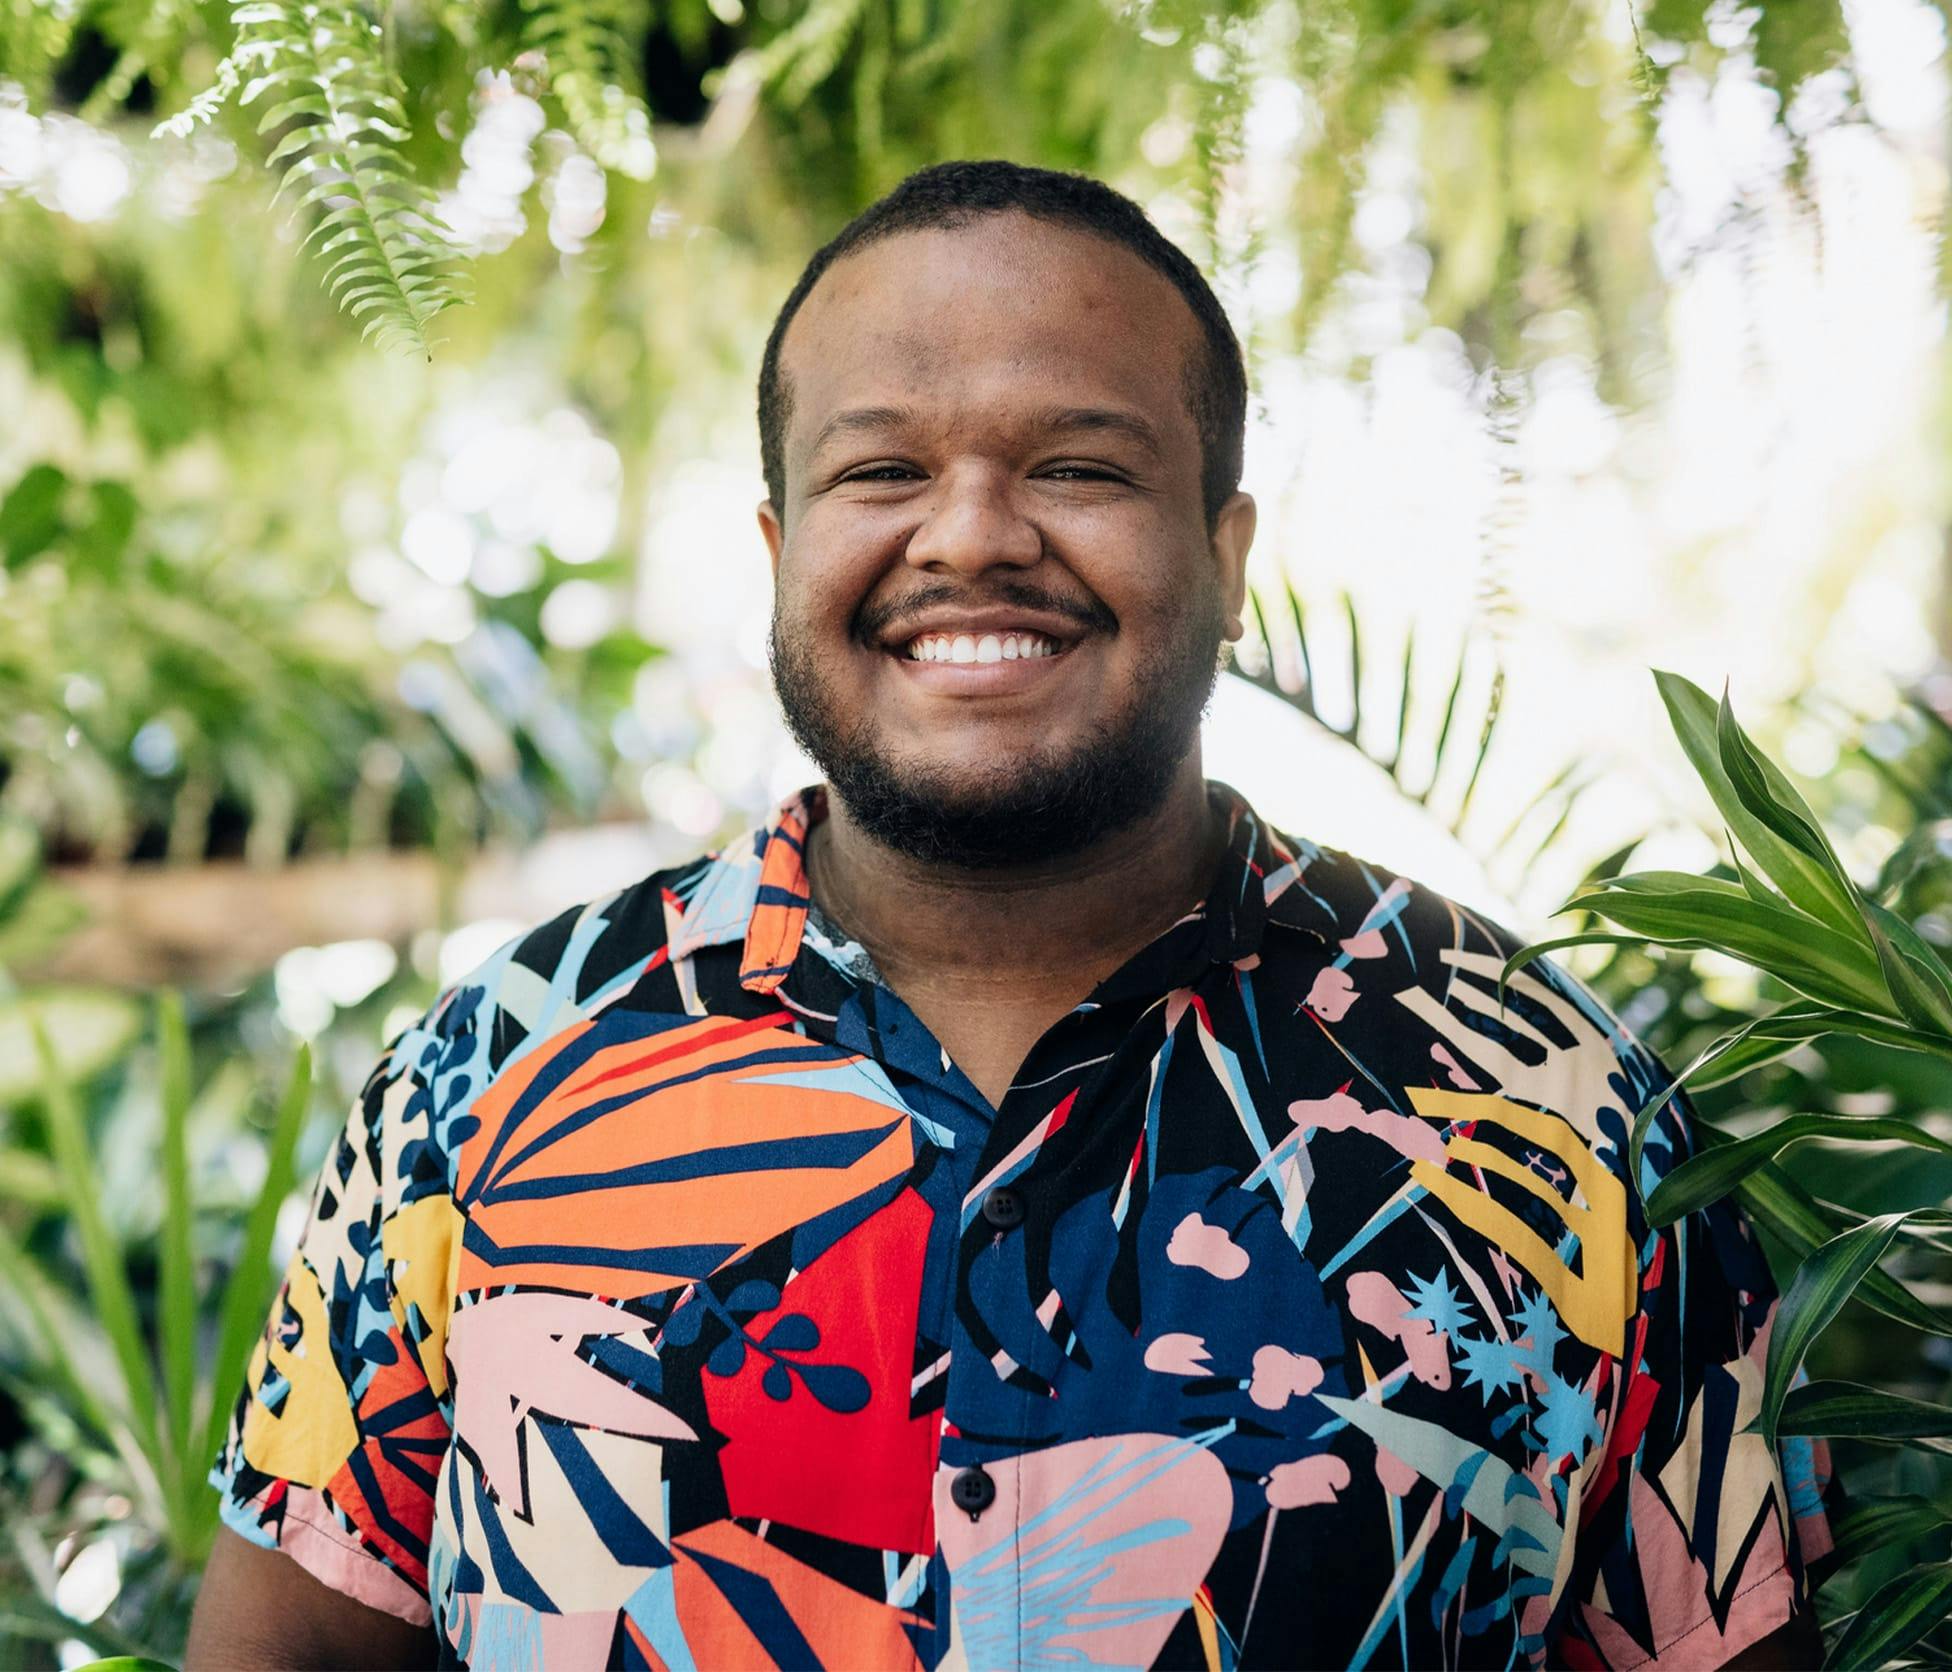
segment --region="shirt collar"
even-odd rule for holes
[[[771,994],[785,981],[801,948],[810,899],[805,860],[806,835],[827,814],[826,787],[814,784],[790,795],[769,819],[710,857],[695,888],[677,908],[669,938],[671,959],[680,961],[705,947],[741,942],[740,983],[747,991]],[[1238,790],[1209,779],[1208,799],[1227,818],[1227,846],[1203,907],[1205,954],[1214,962],[1236,962],[1259,955],[1267,923],[1321,932],[1334,921],[1303,881],[1307,865],[1321,853],[1312,843],[1289,841],[1264,822]]]

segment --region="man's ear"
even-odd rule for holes
[[[1210,543],[1220,585],[1227,625],[1225,637],[1237,641],[1244,635],[1244,612],[1246,605],[1246,565],[1257,522],[1257,506],[1251,495],[1237,490],[1224,504],[1215,523]]]
[[[783,527],[778,512],[769,497],[761,500],[756,508],[756,513],[761,532],[767,546],[772,570],[776,577],[780,561],[783,543]]]

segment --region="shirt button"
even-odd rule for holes
[[[973,1522],[994,1502],[996,1490],[993,1478],[981,1467],[973,1466],[962,1470],[953,1477],[951,1485],[951,1496],[957,1506],[967,1512]]]
[[[989,1191],[983,1200],[982,1211],[986,1220],[997,1229],[1006,1231],[1014,1229],[1024,1223],[1025,1207],[1021,1195],[1007,1187],[998,1187]]]

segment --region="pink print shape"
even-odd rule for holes
[[[1283,1410],[1290,1398],[1309,1395],[1322,1382],[1324,1372],[1319,1360],[1309,1355],[1294,1353],[1270,1343],[1261,1347],[1255,1352],[1249,1396],[1257,1406],[1270,1411]]]
[[[1333,1023],[1342,1020],[1359,995],[1347,970],[1339,967],[1329,966],[1317,972],[1306,1001],[1307,1007],[1324,1020]]]
[[[1461,1065],[1443,1042],[1432,1042],[1430,1052],[1432,1059],[1444,1067],[1446,1076],[1454,1087],[1464,1090],[1479,1090],[1479,1084]]]
[[[1210,1373],[1209,1358],[1202,1336],[1173,1331],[1156,1337],[1146,1350],[1143,1361],[1147,1368],[1164,1373],[1191,1376],[1203,1376]]]
[[[1445,1339],[1427,1319],[1410,1316],[1409,1302],[1382,1272],[1365,1271],[1352,1274],[1347,1285],[1349,1314],[1402,1345],[1413,1375],[1426,1385],[1439,1390],[1448,1389],[1452,1380]]]
[[[945,1465],[936,1477],[936,1525],[955,1600],[959,1658],[972,1668],[1063,1665],[1079,1668],[1152,1666],[1206,1578],[1228,1528],[1234,1503],[1227,1471],[1212,1451],[1178,1436],[1138,1433],[1071,1442],[989,1464],[997,1491],[993,1506],[975,1521],[949,1501],[953,1470]],[[1026,1655],[1025,1621],[1037,1621],[1038,1637]]]
[[[1384,956],[1386,952],[1386,945],[1382,932],[1378,929],[1365,929],[1339,943],[1342,952],[1353,959],[1366,959]]]
[[[1233,1242],[1226,1228],[1206,1223],[1195,1211],[1184,1217],[1174,1229],[1166,1250],[1168,1260],[1173,1264],[1198,1268],[1221,1280],[1233,1280],[1244,1274],[1249,1267],[1249,1254]]]
[[[1404,1498],[1421,1477],[1415,1468],[1378,1443],[1376,1465],[1377,1476],[1385,1491],[1394,1497]]]
[[[695,1439],[695,1431],[673,1411],[576,1357],[575,1348],[587,1336],[619,1336],[646,1330],[646,1321],[596,1299],[541,1292],[519,1292],[491,1297],[455,1312],[450,1324],[447,1349],[455,1369],[455,1430],[475,1452],[487,1482],[504,1501],[526,1510],[522,1489],[518,1435],[521,1422],[531,1409],[586,1427],[644,1439]]]
[[[1366,1110],[1345,1088],[1324,1099],[1302,1099],[1290,1103],[1288,1115],[1304,1133],[1317,1128],[1330,1131],[1362,1131],[1379,1138],[1409,1160],[1424,1160],[1442,1167],[1447,1159],[1439,1132],[1419,1119],[1383,1110]]]
[[[1351,1477],[1347,1462],[1332,1454],[1325,1453],[1276,1466],[1271,1472],[1266,1487],[1268,1502],[1273,1509],[1280,1510],[1332,1503],[1341,1489],[1348,1487]]]

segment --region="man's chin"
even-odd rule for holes
[[[828,779],[854,824],[886,848],[923,861],[969,869],[1003,869],[1034,865],[1083,850],[1096,840],[1135,822],[1159,804],[1172,764],[1150,761],[1143,770],[1119,769],[1099,751],[1082,750],[1073,758],[1042,756],[979,765],[931,763],[924,766],[859,755],[829,764]]]

